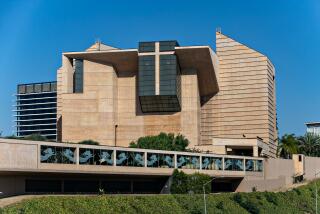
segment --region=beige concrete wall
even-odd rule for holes
[[[285,183],[289,185],[290,183],[291,185],[293,181],[293,177],[295,174],[294,162],[292,160],[288,159],[279,159],[269,158],[271,159],[266,159],[265,164],[265,178],[268,179],[277,179],[280,177],[284,177],[286,178]]]
[[[257,191],[273,191],[278,190],[286,186],[286,178],[283,176],[280,177],[276,179],[267,179],[255,180],[257,179],[251,180],[244,178],[241,182],[236,190],[236,192],[252,192],[254,187],[256,190]]]
[[[22,169],[36,169],[38,165],[38,152],[37,145],[27,144],[5,143],[1,143],[0,154],[0,168],[9,169],[13,168]]]
[[[211,138],[243,138],[243,134],[248,138],[255,138],[258,136],[270,145],[270,156],[275,157],[276,147],[273,141],[277,138],[276,123],[274,68],[266,56],[220,33],[216,33],[216,41],[217,53],[219,60],[218,78],[220,91],[202,106],[201,111],[201,120],[202,144],[209,144]]]
[[[278,159],[271,158],[265,159],[264,166],[264,176],[262,177],[252,176],[248,175],[242,180],[236,191],[241,192],[251,192],[254,186],[258,191],[272,191],[276,190],[285,189],[293,184],[293,177],[295,174],[295,170],[294,161],[290,159]]]
[[[307,180],[311,180],[315,179],[315,174],[318,173],[317,178],[320,178],[320,158],[316,157],[308,157],[306,156],[304,160],[305,160],[305,173],[304,178]]]
[[[115,133],[115,128],[117,117],[117,82],[116,73],[112,66],[102,64],[84,60],[83,67],[84,65],[83,93],[70,93],[71,83],[69,80],[72,76],[62,75],[62,86],[58,87],[63,93],[59,93],[58,106],[58,111],[62,118],[62,141],[67,142],[77,142],[88,139],[96,140],[106,145],[114,145]],[[62,72],[71,73],[67,68]],[[64,68],[70,66],[64,64]],[[63,79],[69,79],[67,81]],[[69,86],[65,86],[66,83]]]
[[[200,137],[200,101],[197,74],[196,70],[190,70],[182,71],[181,80],[182,89],[181,92],[181,112],[149,114],[141,112],[141,108],[139,102],[137,94],[137,71],[116,72],[112,66],[84,60],[84,89],[83,93],[70,93],[70,90],[72,82],[65,80],[72,78],[70,64],[71,60],[64,59],[64,64],[62,68],[58,70],[58,120],[62,125],[58,127],[64,142],[78,142],[82,140],[91,139],[99,142],[104,145],[128,146],[130,142],[137,140],[140,137],[150,135],[156,135],[162,132],[181,134],[185,135],[191,142],[190,147],[198,144]]]
[[[166,113],[150,114],[141,112],[141,108],[139,102],[136,90],[137,90],[137,81],[136,76],[137,72],[131,71],[133,72],[122,73],[118,75],[118,117],[117,140],[117,146],[128,146],[129,143],[138,139],[139,137],[151,135],[156,135],[161,132],[174,133],[176,134],[181,133],[191,141],[190,148],[194,145],[198,144],[200,135],[199,131],[200,109],[200,102],[198,84],[196,71],[192,70],[185,71],[182,71],[181,80],[181,112],[171,113]]]

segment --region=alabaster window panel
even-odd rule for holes
[[[226,158],[225,157],[224,168],[225,170],[236,171],[243,171],[244,169],[244,164],[243,159]]]
[[[51,163],[70,164],[75,164],[76,162],[75,152],[75,148],[70,147],[66,147],[48,146],[41,146],[41,150],[40,161],[42,163]]]
[[[86,165],[108,165],[112,166],[113,164],[113,150],[108,150],[94,149],[80,148],[79,151],[79,164]]]
[[[174,168],[174,155],[172,154],[164,154],[152,153],[148,153],[147,156],[147,165],[148,167],[159,168]]]
[[[177,155],[177,168],[186,169],[200,169],[200,157],[198,156],[180,155]]]
[[[116,165],[119,166],[130,166],[141,167],[145,166],[144,153],[142,152],[121,151],[117,151],[116,154]]]
[[[203,156],[202,159],[202,169],[205,170],[222,170],[223,167],[222,160],[223,162],[222,158],[214,157],[207,157]]]

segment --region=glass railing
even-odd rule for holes
[[[225,170],[238,171],[243,171],[244,169],[243,163],[243,159],[227,158],[225,158],[224,167]]]
[[[40,159],[41,163],[53,163],[70,164],[74,164],[76,163],[75,156],[75,148],[69,147],[64,147],[46,146],[41,146],[41,152]]]
[[[79,151],[79,164],[96,165],[113,165],[113,150],[109,150],[93,149],[80,148]]]
[[[200,169],[200,157],[198,156],[181,155],[180,155],[177,155],[177,168],[188,169]]]
[[[245,164],[245,171],[259,172],[263,171],[263,164],[262,160],[258,160],[246,159]]]
[[[123,151],[116,151],[116,165],[119,166],[128,166],[143,167],[145,164],[144,157],[144,153],[142,152]]]
[[[207,157],[203,156],[202,159],[202,169],[205,170],[222,170],[223,165],[222,162],[223,164],[222,158],[214,157]]]
[[[72,164],[89,165],[95,165],[135,167],[162,168],[195,169],[193,170],[218,170],[235,171],[258,172],[263,172],[263,160],[254,158],[250,159],[247,157],[237,157],[213,155],[208,154],[184,153],[168,151],[168,153],[161,151],[157,152],[153,150],[150,151],[146,150],[115,148],[108,148],[100,149],[96,147],[94,148],[81,148],[81,146],[74,147],[41,145],[40,148],[41,152],[40,161],[42,163]]]
[[[174,155],[172,154],[167,154],[151,153],[147,153],[147,167],[160,168],[173,168],[175,167],[174,160]]]

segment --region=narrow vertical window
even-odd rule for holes
[[[74,62],[74,74],[73,78],[74,84],[74,93],[83,93],[83,60],[75,59]]]

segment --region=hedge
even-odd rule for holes
[[[5,208],[1,211],[4,213],[60,213],[110,213],[115,214],[126,213],[139,214],[148,213],[152,214],[157,213],[179,214],[186,213],[195,214],[204,212],[203,194],[178,194],[176,195],[168,195],[130,196],[118,195],[110,196],[106,195],[100,196],[55,196],[31,199]],[[310,184],[290,191],[277,193],[269,192],[235,193],[229,193],[213,194],[207,195],[207,209],[208,213],[238,213],[236,214],[255,213],[267,214],[272,213],[290,214],[307,213],[315,213],[315,193],[314,182]],[[316,184],[320,187],[320,179]],[[319,193],[319,200],[320,198],[320,190]]]

